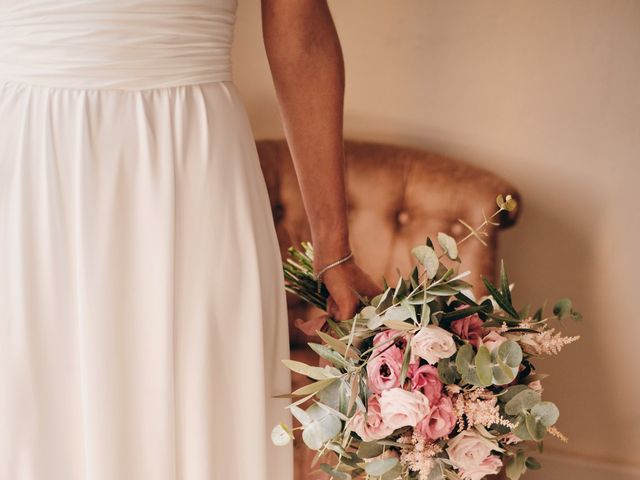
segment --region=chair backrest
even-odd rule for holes
[[[474,227],[483,222],[483,211],[489,214],[496,210],[495,198],[499,194],[510,194],[519,200],[518,193],[513,186],[498,176],[483,169],[418,149],[401,146],[361,141],[345,140],[346,181],[349,210],[350,238],[354,254],[365,270],[377,279],[384,276],[390,284],[398,280],[397,269],[406,276],[415,263],[410,252],[415,245],[423,244],[429,235],[435,242],[437,232],[442,231],[459,240],[469,232],[457,219],[462,219]],[[282,254],[284,259],[288,247],[310,239],[309,228],[289,150],[285,140],[259,140],[257,147],[268,190]],[[469,281],[478,285],[480,274],[494,279],[496,269],[497,241],[497,230],[512,226],[516,220],[518,211],[499,217],[500,227],[488,230],[487,248],[473,238],[461,245],[462,268],[471,270]],[[290,319],[306,318],[313,313],[292,296],[288,296]],[[306,342],[301,332],[291,328],[293,344]]]

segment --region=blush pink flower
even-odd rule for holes
[[[448,456],[454,467],[458,469],[461,476],[464,480],[478,480],[488,475],[497,473],[502,465],[502,463],[498,457],[490,455],[494,445],[490,440],[483,437],[475,430],[464,430],[449,441],[449,445],[447,449]]]
[[[373,345],[372,357],[384,353],[390,349],[396,348],[403,352],[407,344],[407,334],[398,330],[387,329],[374,336]]]
[[[429,364],[433,365],[443,358],[450,358],[456,351],[456,346],[451,333],[438,326],[432,325],[426,325],[420,329],[416,335],[411,340],[412,353],[426,360]]]
[[[502,336],[494,330],[490,332],[482,338],[482,344],[487,347],[490,352],[493,352],[494,349],[498,347],[503,343],[507,341],[507,338]]]
[[[385,425],[394,430],[401,427],[408,426],[414,427],[417,424],[428,414],[430,410],[428,397],[418,391],[408,391],[401,388],[395,388],[383,391],[379,400],[382,418]]]
[[[366,415],[363,411],[359,411],[351,418],[351,427],[363,440],[368,442],[385,438],[391,434],[394,429],[386,425],[382,419],[379,402],[377,396],[371,396],[368,401],[368,406]]]
[[[366,368],[367,372],[369,389],[374,393],[378,394],[385,390],[400,386],[400,377],[403,360],[403,352],[398,348],[393,346],[382,353],[371,357],[368,362]]]
[[[416,431],[430,440],[436,440],[450,434],[453,430],[457,421],[457,417],[453,409],[453,404],[450,398],[446,396],[442,396],[437,404],[432,406],[430,412],[421,422],[416,425]]]
[[[439,400],[442,394],[443,385],[439,377],[438,372],[436,367],[429,365],[420,366],[418,362],[410,364],[408,371],[408,376],[411,380],[411,389],[421,391],[429,399],[430,405],[435,405]]]
[[[477,466],[459,470],[460,475],[463,480],[479,480],[483,479],[487,476],[497,474],[500,470],[503,464],[499,457],[494,455],[490,455]]]
[[[483,335],[483,323],[478,314],[472,314],[472,315],[456,320],[451,323],[451,330],[461,338],[467,340],[476,347],[478,347],[479,342]]]

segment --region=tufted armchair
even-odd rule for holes
[[[347,196],[351,246],[360,265],[375,279],[386,278],[390,285],[398,280],[397,269],[407,276],[415,262],[410,253],[412,246],[424,243],[427,236],[434,238],[440,230],[459,240],[468,232],[456,219],[461,218],[474,227],[483,222],[483,210],[488,214],[495,211],[495,195],[508,193],[518,198],[515,188],[496,175],[480,168],[414,148],[361,141],[345,140]],[[288,147],[284,140],[262,140],[257,142],[258,153],[268,189],[282,256],[286,258],[286,249],[310,238],[310,232]],[[498,238],[495,228],[486,240],[488,248],[472,239],[460,246],[461,270],[471,270],[472,274],[467,280],[477,285],[481,274],[492,279],[495,275]],[[291,347],[291,358],[310,363],[314,357],[305,343],[310,340],[292,323],[299,318],[305,320],[321,313],[288,293]],[[324,477],[310,475],[312,455],[298,444],[296,448],[296,480]],[[514,225],[517,212],[504,212],[499,229]],[[307,382],[303,377],[293,374],[294,389]]]

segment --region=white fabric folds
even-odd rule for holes
[[[73,1],[37,0],[0,0],[0,76],[5,79],[41,85],[77,88],[142,89],[231,80],[230,46],[232,42],[235,17],[235,0],[117,0],[77,0]]]
[[[221,0],[201,1],[130,0],[0,1],[0,368],[0,480],[291,480],[292,449],[271,446],[268,433],[277,422],[290,420],[283,400],[270,397],[290,390],[289,373],[279,360],[288,356],[287,312],[278,246],[265,184],[244,106],[230,77],[229,51],[235,3]]]

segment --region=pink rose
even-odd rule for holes
[[[375,356],[384,353],[390,349],[396,348],[402,351],[405,349],[407,342],[407,334],[397,330],[388,329],[381,332],[376,335],[373,340],[373,347],[372,356]]]
[[[366,367],[367,372],[369,389],[374,393],[380,393],[384,390],[400,386],[400,377],[403,360],[403,353],[399,348],[392,346],[384,352],[374,357],[370,357]]]
[[[433,365],[443,358],[450,358],[456,351],[456,346],[451,333],[438,326],[432,325],[428,325],[421,328],[415,336],[411,340],[412,353],[426,360],[428,363]]]
[[[494,330],[493,330],[482,338],[482,344],[487,347],[490,352],[493,352],[494,349],[498,347],[508,339],[502,336]]]
[[[457,422],[457,417],[453,410],[453,404],[450,398],[446,396],[442,396],[437,404],[432,406],[429,414],[416,426],[416,430],[421,434],[431,440],[436,440],[450,434],[453,430]]]
[[[478,466],[465,469],[459,471],[460,475],[463,480],[479,480],[483,479],[488,475],[493,475],[498,473],[502,466],[502,461],[496,455],[490,455],[482,462]]]
[[[394,429],[387,426],[382,420],[378,398],[373,396],[368,399],[368,406],[366,414],[360,410],[351,418],[351,427],[363,440],[368,442],[385,438],[391,434]]]
[[[405,426],[414,426],[424,418],[430,412],[429,401],[425,395],[418,391],[411,392],[400,388],[394,388],[392,389],[383,391],[379,400],[382,418],[384,423],[393,430]]]
[[[494,460],[489,459],[491,452],[494,447],[494,443],[483,437],[476,430],[464,430],[449,441],[449,445],[447,449],[448,456],[454,467],[458,469],[465,480],[477,480],[488,474],[499,472],[499,467]],[[487,470],[489,469],[493,470],[480,476],[476,476],[478,472]]]
[[[467,340],[476,347],[478,347],[479,341],[483,334],[483,323],[477,313],[460,319],[456,320],[451,323],[451,330],[457,334],[461,338]]]
[[[542,383],[540,380],[534,380],[528,384],[528,387],[537,392],[541,393],[543,392],[543,388]]]
[[[418,362],[410,364],[408,371],[408,376],[411,380],[411,390],[419,390],[426,395],[429,400],[430,405],[436,404],[441,397],[443,385],[439,378],[438,372],[436,367],[428,365],[420,366]]]

